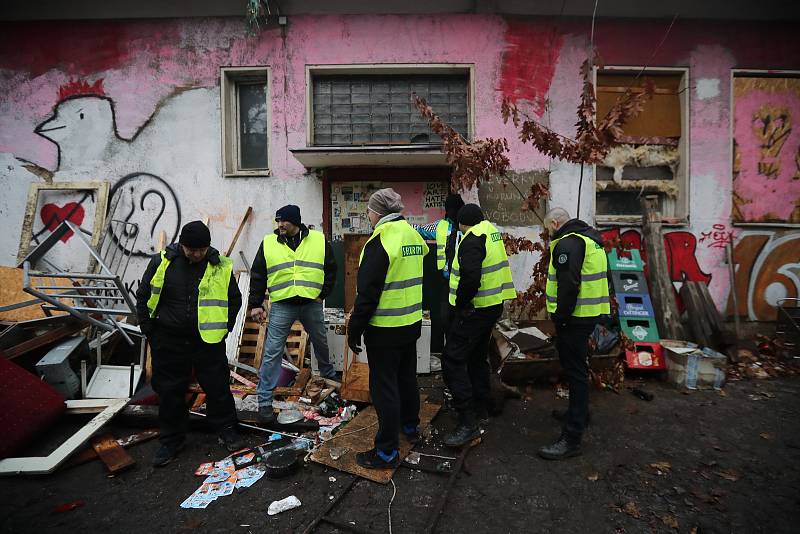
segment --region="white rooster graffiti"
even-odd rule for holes
[[[90,86],[84,82],[71,82],[72,86],[60,92],[61,99],[54,109],[53,114],[35,128],[35,132],[58,146],[58,165],[52,175],[53,181],[66,181],[109,179],[112,184],[110,206],[116,205],[114,218],[136,223],[140,229],[136,246],[125,252],[137,256],[144,256],[156,252],[156,242],[161,231],[166,233],[168,243],[176,239],[181,223],[181,207],[174,190],[161,176],[190,173],[196,176],[200,171],[197,166],[208,164],[207,158],[201,156],[209,153],[208,140],[214,138],[214,132],[198,132],[195,121],[188,125],[188,117],[207,116],[216,113],[205,89],[183,91],[166,98],[140,129],[129,139],[122,138],[118,133],[113,100],[104,94],[101,80]]]

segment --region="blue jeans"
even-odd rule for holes
[[[329,354],[323,312],[323,303],[314,301],[300,305],[286,303],[279,301],[273,303],[270,311],[266,342],[262,361],[259,373],[259,380],[257,391],[259,406],[272,406],[273,392],[277,384],[281,369],[281,362],[284,354],[286,341],[293,323],[297,320],[301,322],[308,333],[318,362],[321,376],[329,378],[335,378],[335,370],[329,359]]]

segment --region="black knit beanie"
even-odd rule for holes
[[[467,226],[473,226],[484,220],[483,212],[479,206],[471,203],[463,206],[458,212],[458,223]]]
[[[275,220],[278,221],[286,221],[291,223],[297,226],[301,226],[301,215],[300,208],[295,205],[286,205],[277,210]]]
[[[210,229],[200,220],[187,223],[182,229],[179,239],[179,243],[190,248],[200,248],[209,247],[211,243]]]

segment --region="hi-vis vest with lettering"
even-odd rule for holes
[[[460,279],[460,264],[458,258],[458,250],[468,235],[473,234],[477,236],[486,235],[485,244],[486,253],[481,266],[481,281],[478,291],[472,301],[473,308],[481,308],[500,304],[506,300],[513,300],[517,297],[512,278],[504,243],[500,232],[489,221],[485,220],[473,226],[465,233],[456,249],[450,277],[449,302],[455,307],[457,291]]]
[[[208,262],[205,271],[198,288],[198,328],[201,338],[207,343],[217,343],[223,340],[227,333],[228,315],[228,290],[234,263],[227,257],[219,255],[220,262],[216,265]],[[165,251],[161,250],[161,262],[151,280],[151,294],[147,303],[150,318],[155,318],[157,308],[164,283],[166,271],[171,262],[166,256]]]
[[[389,266],[376,311],[368,323],[374,326],[385,327],[398,327],[411,325],[422,320],[423,257],[428,253],[428,246],[418,233],[404,219],[381,223],[364,245],[365,249],[370,241],[377,238],[389,257]],[[359,265],[363,259],[364,249],[362,248]]]
[[[445,269],[446,265],[446,244],[449,236],[451,224],[447,219],[441,219],[437,225],[435,235],[436,241],[437,265],[437,269],[441,271]]]
[[[270,300],[275,302],[296,296],[311,299],[315,299],[320,295],[324,280],[325,238],[321,232],[314,230],[309,230],[307,235],[301,241],[296,250],[292,250],[289,246],[278,241],[278,237],[275,233],[265,236],[263,243],[263,251],[267,268],[267,286]]]
[[[546,304],[548,312],[553,313],[557,310],[557,296],[558,288],[556,272],[553,263],[553,255],[556,244],[562,239],[570,235],[579,236],[585,243],[585,253],[581,273],[580,285],[575,308],[572,315],[576,317],[594,317],[610,313],[609,289],[607,279],[607,257],[603,247],[589,237],[576,233],[570,233],[552,241],[550,245],[550,258],[546,288]]]

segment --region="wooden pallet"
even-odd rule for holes
[[[251,319],[247,319],[244,324],[240,341],[237,361],[248,365],[258,370],[261,364],[266,336],[267,328],[267,323],[261,323]]]
[[[290,357],[289,360],[296,366],[301,369],[304,367],[304,364],[308,341],[308,335],[303,326],[299,321],[295,321],[291,329],[286,343],[287,347],[287,351]]]
[[[369,388],[369,367],[367,363],[357,361],[356,355],[351,353],[347,340],[349,336],[345,335],[344,337],[342,386],[340,392],[343,399],[362,402],[371,403],[371,398]],[[345,331],[349,328],[349,324],[350,314],[346,316]]]

